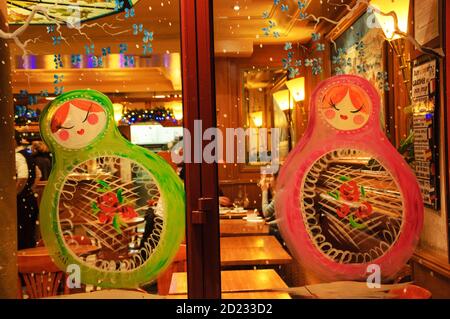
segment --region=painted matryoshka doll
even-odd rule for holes
[[[55,262],[64,271],[70,265],[78,265],[82,283],[103,287],[120,288],[134,288],[151,281],[170,263],[184,237],[184,186],[170,165],[154,153],[132,144],[121,135],[115,123],[112,103],[104,94],[92,90],[77,90],[60,95],[46,107],[41,116],[40,133],[54,155],[54,165],[41,201],[40,214],[40,225],[44,242]],[[99,249],[85,249],[93,246]]]
[[[414,175],[408,165],[386,137],[380,126],[380,98],[374,87],[366,80],[357,76],[343,75],[333,77],[320,83],[311,96],[309,123],[305,134],[284,164],[277,183],[276,211],[280,229],[291,251],[300,263],[326,280],[365,280],[369,275],[368,266],[372,264],[379,265],[382,279],[392,278],[404,265],[412,254],[420,233],[423,221],[423,205],[420,190]]]

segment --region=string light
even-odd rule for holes
[[[143,123],[148,122],[155,121],[160,123],[163,122],[170,122],[177,125],[178,121],[171,109],[167,109],[163,107],[158,107],[160,108],[153,109],[149,111],[146,109],[141,109],[129,111],[124,112],[121,122],[127,124]]]

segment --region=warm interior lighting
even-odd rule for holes
[[[407,33],[408,29],[408,24],[410,0],[372,0],[371,5],[380,11],[384,13],[395,12],[398,19],[398,27],[401,32]],[[398,39],[402,36],[394,33],[395,30],[394,19],[392,16],[386,16],[375,13],[376,18],[382,29],[385,35],[388,40],[393,40]]]
[[[277,92],[273,94],[274,101],[282,111],[284,111],[292,108],[293,104],[292,102],[292,98],[290,94],[289,90],[285,89],[287,90],[282,90]]]
[[[261,111],[257,111],[259,112],[252,112],[250,115],[252,120],[256,127],[258,127],[258,128],[263,126],[263,112]]]
[[[118,122],[122,119],[123,115],[123,105],[119,103],[115,103],[113,104],[114,118],[116,122]]]
[[[182,120],[183,118],[183,106],[181,102],[173,102],[171,106],[173,112],[174,118],[178,121]]]
[[[305,79],[304,77],[300,77],[286,82],[286,84],[295,102],[304,101],[305,99]]]

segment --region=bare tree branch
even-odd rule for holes
[[[21,41],[19,37],[26,31],[31,24],[31,22],[37,13],[43,14],[48,20],[53,22],[57,26],[56,30],[63,41],[69,46],[71,46],[64,36],[61,30],[62,21],[53,18],[48,15],[47,8],[38,5],[34,5],[30,14],[25,21],[24,24],[12,32],[6,32],[0,29],[0,38],[7,40],[13,40],[17,46],[23,53],[22,57],[26,68],[27,68],[27,61],[26,56],[30,53],[26,46],[31,42],[35,43],[36,39],[32,40],[27,40],[24,42]],[[88,41],[92,42],[92,41],[87,34],[81,31],[84,27],[85,28],[99,27],[108,34],[112,36],[129,32],[129,30],[125,30],[114,33],[112,33],[106,30],[106,26],[112,29],[118,29],[111,24],[105,23],[101,24],[97,23],[93,23],[91,24],[83,24],[80,28],[75,28],[81,36],[85,37]]]

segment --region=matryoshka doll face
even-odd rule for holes
[[[79,149],[88,145],[104,130],[107,121],[105,111],[99,104],[93,101],[81,99],[74,99],[59,106],[51,120],[51,131],[53,136],[57,143],[66,148],[73,149]]]
[[[342,84],[331,88],[326,92],[320,106],[320,112],[331,126],[339,130],[345,131],[358,129],[364,126],[367,122],[372,109],[372,104],[368,95],[360,88],[358,86],[346,84]]]

